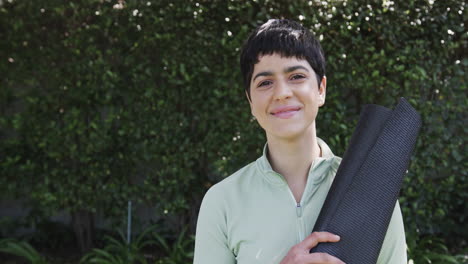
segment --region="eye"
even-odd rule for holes
[[[300,74],[296,74],[292,75],[290,79],[293,80],[298,80],[306,78],[304,75]]]
[[[260,82],[258,85],[258,87],[267,86],[272,84],[272,81],[268,80],[267,80]]]

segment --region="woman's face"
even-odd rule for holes
[[[315,121],[319,107],[323,105],[325,101],[326,85],[326,79],[324,76],[319,88],[316,76],[316,74],[307,61],[293,57],[287,58],[276,54],[260,56],[258,64],[255,64],[250,85],[250,93],[251,97],[250,104],[252,114],[255,116],[260,125],[266,132],[268,137],[275,137],[289,140],[303,135],[312,129],[315,129]]]

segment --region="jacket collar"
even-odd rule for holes
[[[312,180],[314,184],[318,184],[323,181],[324,177],[328,174],[324,172],[326,172],[330,167],[332,162],[335,156],[327,144],[321,139],[317,137],[317,142],[321,150],[321,157],[317,157],[313,162],[309,170],[308,177],[308,181]],[[286,185],[287,183],[283,176],[273,170],[267,156],[268,147],[267,142],[263,149],[263,155],[256,160],[256,164],[257,168],[264,176],[267,181],[275,185]]]

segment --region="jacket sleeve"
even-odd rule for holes
[[[406,241],[405,236],[404,225],[401,210],[397,200],[387,231],[378,259],[377,264],[407,264]]]
[[[194,264],[236,264],[235,256],[228,246],[226,208],[222,194],[217,185],[215,185],[206,193],[201,205],[197,222],[194,258]]]

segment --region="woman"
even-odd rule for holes
[[[322,242],[337,242],[341,238],[328,232],[317,232],[310,234],[332,183],[341,159],[335,156],[325,142],[316,136],[316,118],[319,107],[324,106],[326,94],[325,59],[320,44],[309,31],[296,22],[283,19],[271,20],[257,28],[249,37],[242,50],[240,61],[246,94],[253,115],[265,131],[267,140],[262,156],[214,186],[206,193],[201,206],[197,225],[194,264],[259,263],[279,263],[283,264],[302,263],[344,263],[335,257],[322,253],[309,254],[310,249]],[[406,247],[403,223],[400,209],[397,202],[377,263],[406,263]]]

